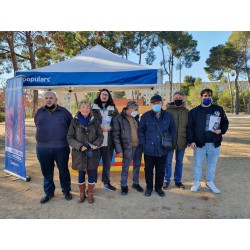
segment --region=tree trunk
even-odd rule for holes
[[[240,82],[238,82],[239,86],[239,89],[242,95],[243,102],[244,106],[244,110],[247,114],[247,105],[246,100],[244,96],[243,90]]]
[[[248,104],[247,114],[250,114],[250,71],[247,66],[246,64],[246,69],[248,81],[248,89],[249,93]]]
[[[31,31],[27,31],[25,32],[26,40],[26,44],[28,48],[29,52],[31,68],[34,69],[36,68],[36,64],[34,51],[33,46],[32,37],[32,33]],[[33,98],[32,117],[34,117],[36,112],[38,108],[38,90],[33,90]]]
[[[77,107],[78,108],[79,108],[78,104],[78,100],[77,95],[75,92],[74,94]],[[93,93],[91,93],[91,103],[93,98],[92,99],[93,94],[92,96]]]
[[[174,64],[173,59],[173,55],[170,55],[170,65],[169,63],[170,67],[170,71],[169,69],[170,75],[170,103],[172,100],[173,85],[173,66]]]
[[[239,73],[237,69],[236,71],[235,86],[235,114],[238,115],[239,115],[239,88],[238,81]]]
[[[230,76],[228,71],[228,84],[231,100],[231,112],[233,115],[234,111],[234,98],[231,85]]]
[[[140,39],[139,48],[139,64],[141,64],[141,58],[142,54],[141,49],[142,51],[141,46],[142,41]]]
[[[179,91],[181,91],[181,74],[182,68],[181,59],[180,57],[180,61],[179,64],[180,62],[179,75]]]
[[[15,74],[15,72],[18,71],[18,67],[16,55],[15,51],[14,40],[15,33],[12,31],[5,33],[5,35],[4,35],[7,42],[9,46],[10,50],[11,59],[14,71],[14,76]]]

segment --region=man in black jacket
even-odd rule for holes
[[[127,183],[129,167],[132,160],[133,162],[133,183],[132,187],[139,192],[143,192],[143,188],[139,184],[139,174],[141,163],[142,151],[142,147],[139,143],[138,134],[138,126],[139,120],[138,122],[139,117],[138,112],[138,104],[133,101],[129,101],[126,106],[121,113],[114,117],[113,122],[113,128],[112,132],[114,145],[115,145],[115,149],[119,156],[119,157],[123,158],[122,162],[121,183],[121,194],[126,195],[128,192],[128,188]]]
[[[207,162],[206,175],[206,187],[215,193],[220,193],[220,190],[215,186],[214,181],[216,171],[216,167],[220,152],[220,147],[222,139],[222,134],[225,134],[228,129],[229,122],[225,113],[221,106],[212,104],[212,99],[213,91],[210,89],[205,89],[201,91],[201,97],[202,103],[198,106],[191,110],[190,109],[188,120],[188,127],[187,132],[188,142],[194,151],[194,184],[191,188],[191,191],[197,192],[200,187],[200,182],[202,178],[202,169],[205,157]],[[215,128],[214,126],[216,122],[218,126]]]

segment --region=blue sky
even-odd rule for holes
[[[220,44],[226,44],[224,43],[228,41],[228,39],[232,32],[230,31],[193,31],[188,33],[193,36],[193,39],[198,41],[197,50],[200,51],[200,60],[197,62],[193,63],[192,67],[188,69],[184,67],[182,70],[182,82],[185,75],[190,75],[194,77],[199,77],[201,78],[203,82],[205,82],[209,81],[206,74],[204,70],[204,68],[206,65],[205,61],[209,56],[209,52],[211,48],[216,46]],[[156,68],[160,68],[160,61],[162,56],[161,53],[160,54],[158,50],[155,50],[157,58],[154,62],[154,64],[150,67]],[[179,82],[179,71],[174,71],[174,82]],[[127,58],[131,61],[138,62],[138,56],[134,55]],[[164,82],[168,80],[168,76],[164,76]],[[146,65],[144,57],[142,63],[142,64]]]

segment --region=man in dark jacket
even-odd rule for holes
[[[139,117],[138,112],[138,104],[133,101],[128,102],[126,106],[121,113],[114,117],[113,122],[113,128],[112,132],[115,149],[119,156],[119,157],[123,158],[122,162],[121,183],[121,194],[126,195],[128,192],[128,188],[127,183],[129,167],[132,160],[133,160],[133,183],[132,187],[138,191],[143,193],[143,188],[139,184],[139,174],[141,163],[142,151],[142,147],[139,143],[138,134],[138,126],[139,120],[138,122]]]
[[[159,196],[166,196],[162,189],[164,177],[166,160],[167,156],[167,149],[162,146],[162,138],[163,134],[170,134],[174,143],[176,136],[176,129],[174,121],[172,115],[168,112],[162,109],[162,99],[160,95],[156,95],[151,98],[151,102],[152,110],[147,112],[143,114],[140,121],[138,135],[139,133],[139,142],[143,147],[145,167],[145,171],[146,187],[145,196],[151,196],[153,188],[153,183],[154,167],[155,169],[155,190]]]
[[[201,91],[201,97],[202,103],[198,106],[191,110],[190,109],[188,120],[188,127],[187,132],[188,142],[194,151],[194,184],[191,188],[191,191],[196,192],[201,187],[200,182],[202,178],[202,169],[205,157],[207,162],[206,173],[206,187],[215,193],[220,193],[220,190],[215,186],[214,181],[216,171],[216,167],[220,152],[220,147],[222,139],[222,134],[225,134],[228,129],[229,122],[225,113],[221,106],[212,104],[212,99],[213,91],[210,89],[205,89]],[[214,128],[215,123],[217,123],[218,127]]]
[[[183,164],[183,160],[185,152],[187,145],[187,139],[186,135],[188,119],[188,110],[185,106],[184,94],[180,91],[176,91],[173,96],[173,102],[167,104],[167,108],[166,110],[172,114],[176,125],[177,135],[176,139],[175,148],[174,148],[168,152],[164,180],[163,189],[167,189],[170,183],[172,174],[172,164],[174,153],[175,155],[175,167],[174,176],[175,186],[179,188],[185,189],[184,184],[180,181],[182,180]]]
[[[45,196],[40,201],[42,204],[48,201],[54,196],[55,186],[53,179],[54,175],[54,165],[56,161],[56,163],[59,170],[60,184],[66,200],[71,200],[72,196],[70,192],[71,190],[71,182],[70,175],[68,167],[68,163],[70,151],[66,136],[67,136],[68,129],[73,118],[70,112],[66,109],[58,105],[56,96],[54,92],[49,91],[44,94],[44,100],[45,106],[38,109],[35,115],[34,121],[37,129],[36,131],[37,151],[37,157],[40,163],[43,176],[44,176],[44,188]]]

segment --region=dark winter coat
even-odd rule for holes
[[[192,143],[195,142],[197,147],[203,147],[205,144],[205,136],[206,116],[204,112],[202,112],[203,107],[200,105],[196,107],[189,111],[188,122],[188,127],[187,131],[188,143]],[[212,113],[210,114],[214,114],[222,118],[221,119],[220,124],[221,134],[218,134],[212,133],[213,137],[214,146],[218,148],[221,144],[222,139],[223,141],[222,134],[225,134],[228,129],[229,123],[229,122],[225,113],[222,107],[221,106],[212,104],[211,106],[212,108]]]
[[[113,124],[112,135],[115,149],[117,153],[123,152],[122,153],[124,158],[130,158],[131,156],[132,143],[131,138],[131,129],[129,121],[128,121],[125,109],[123,109],[123,111],[113,118]],[[138,120],[139,116],[135,117],[135,121],[139,124]]]
[[[156,118],[156,113],[151,110],[143,114],[140,120],[138,132],[140,144],[143,145],[143,149],[144,153],[148,155],[153,156],[159,157],[167,155],[167,149],[161,146],[162,135],[161,134],[165,133],[169,133],[172,137],[172,139],[173,143],[176,139],[176,129],[175,122],[174,122],[172,114],[164,110],[161,110],[161,114],[159,119]],[[159,125],[159,130],[158,128]]]
[[[89,147],[88,143],[92,144],[99,147],[102,145],[103,139],[103,133],[99,121],[92,116],[89,123],[86,127],[81,123],[79,121],[76,114],[76,117],[72,121],[69,128],[67,136],[67,140],[69,144],[72,148],[72,168],[76,170],[85,171],[88,169],[97,169],[98,165],[99,165],[100,151],[99,149],[93,150],[94,156],[87,159],[85,152],[80,150],[81,146]]]
[[[165,110],[172,114],[173,118],[175,122],[176,128],[176,141],[175,146],[176,144],[176,149],[185,149],[187,146],[187,134],[188,114],[189,110],[184,106],[176,107],[173,102],[168,104],[167,105],[167,109]]]

